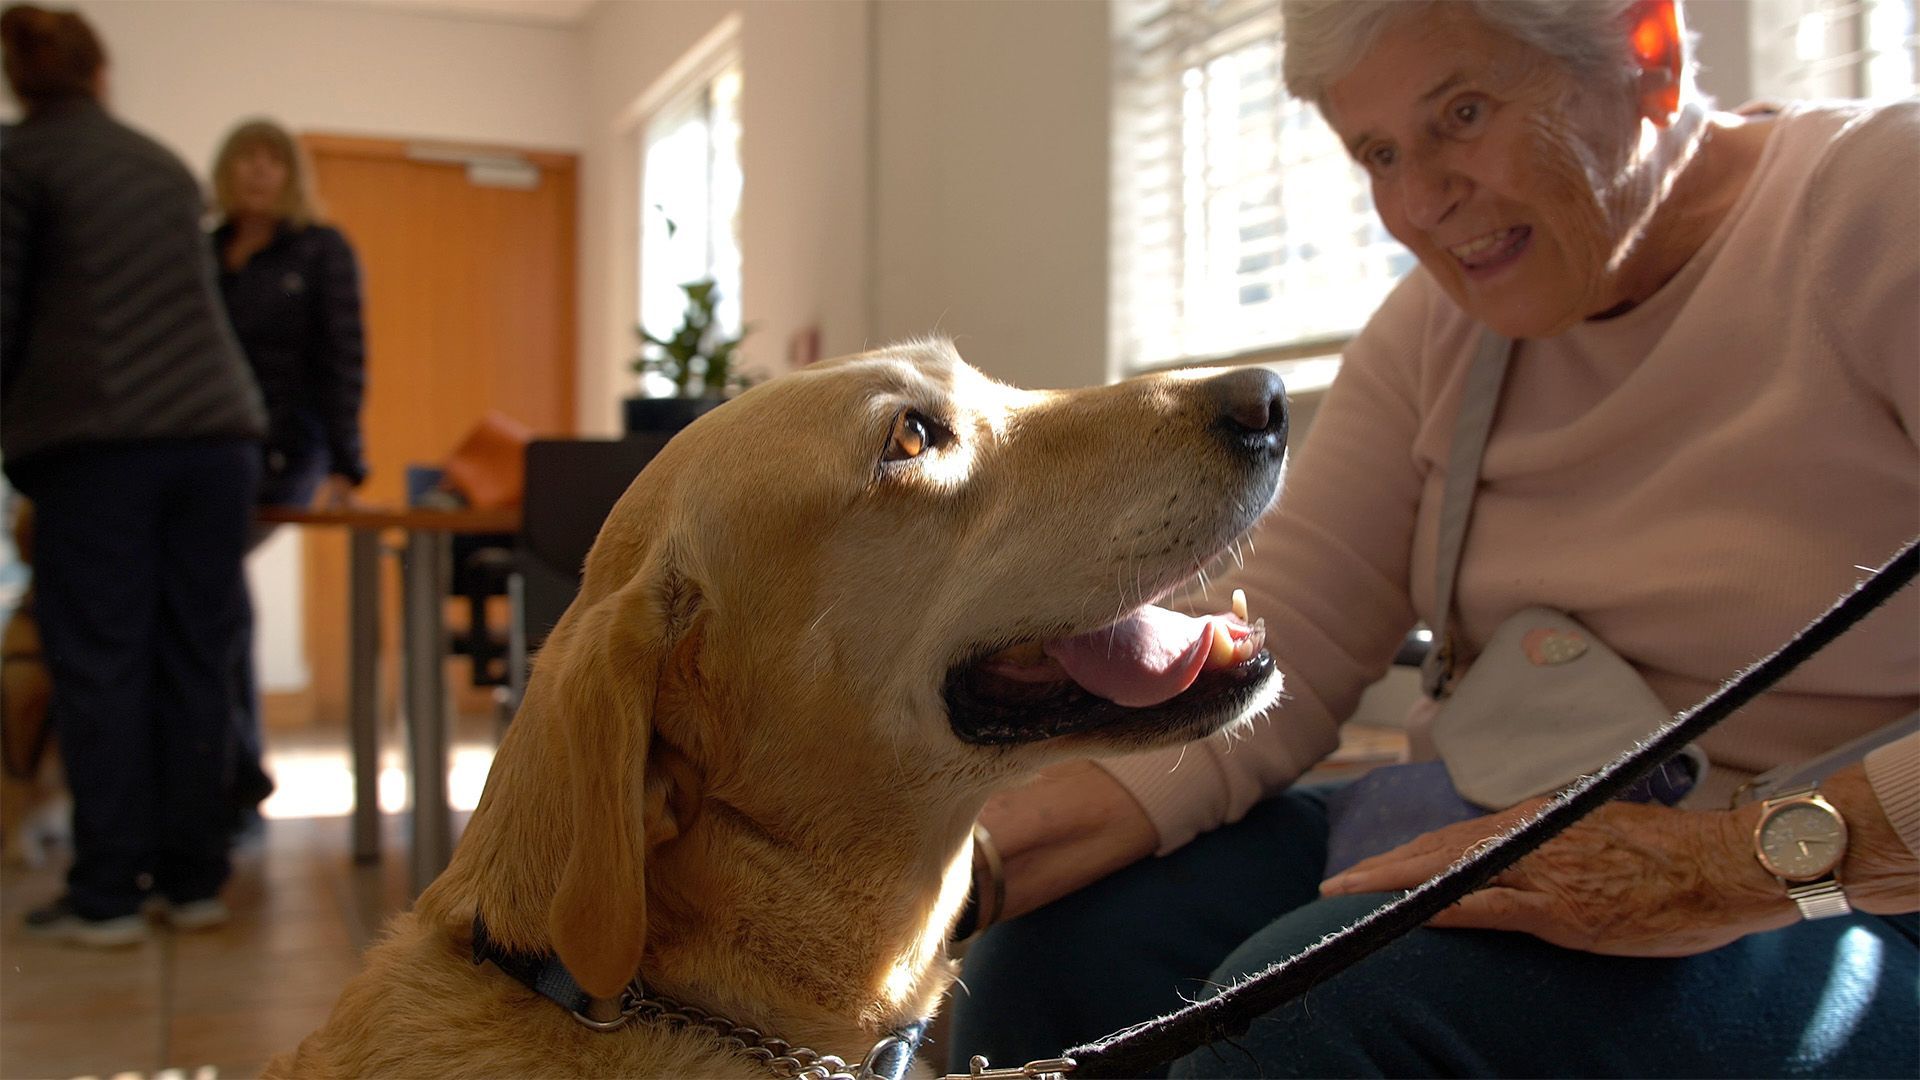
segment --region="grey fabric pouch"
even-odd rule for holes
[[[1633,668],[1570,616],[1550,608],[1534,607],[1519,611],[1501,624],[1471,667],[1456,681],[1432,722],[1431,739],[1460,796],[1483,807],[1501,808],[1558,789],[1609,762],[1670,719],[1669,712]],[[1689,746],[1695,784],[1705,776],[1705,755]]]

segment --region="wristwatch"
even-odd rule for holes
[[[1851,909],[1836,875],[1847,849],[1847,825],[1837,809],[1818,793],[1817,785],[1804,785],[1763,800],[1761,817],[1754,830],[1755,855],[1763,868],[1780,880],[1806,920],[1849,914]]]

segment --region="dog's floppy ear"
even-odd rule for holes
[[[643,570],[587,611],[568,630],[555,681],[560,696],[572,825],[570,847],[548,913],[548,936],[555,953],[584,990],[598,997],[615,997],[639,968],[646,941],[645,858],[647,843],[642,797],[660,673],[668,650],[668,622],[658,578]]]

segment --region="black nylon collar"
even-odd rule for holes
[[[621,1001],[594,997],[581,988],[555,954],[534,955],[509,952],[491,939],[482,916],[477,912],[472,926],[472,960],[476,966],[489,962],[524,986],[580,1018],[597,1023],[609,1023],[621,1017]],[[864,1061],[852,1067],[859,1080],[904,1080],[923,1041],[928,1021],[923,1019],[895,1029],[873,1047]]]
[[[570,1012],[601,1021],[612,1020],[619,1012],[617,1001],[595,998],[582,989],[556,956],[511,953],[500,946],[489,937],[482,915],[476,914],[473,924],[472,960],[476,967],[490,961],[499,969],[530,989]]]

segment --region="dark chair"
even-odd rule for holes
[[[492,626],[486,608],[491,597],[510,595],[512,577],[516,567],[514,534],[462,534],[451,537],[451,594],[466,601],[467,626],[451,637],[450,651],[471,661],[471,680],[476,687],[505,687],[512,683],[509,659],[512,648],[512,628]]]
[[[609,512],[637,475],[668,441],[669,436],[648,434],[613,440],[534,440],[527,445],[525,493],[514,580],[509,586],[515,610],[516,654],[508,658],[512,700],[517,706],[532,654],[538,649],[579,590],[585,558]]]

